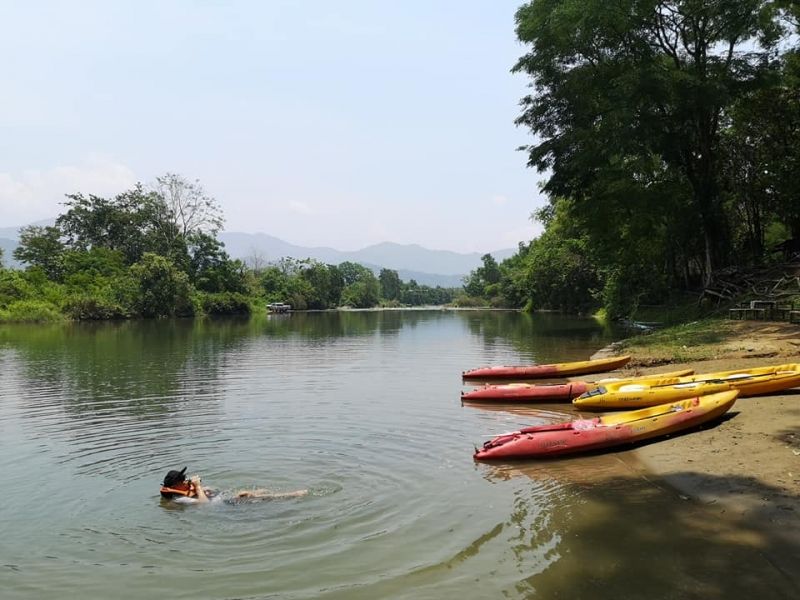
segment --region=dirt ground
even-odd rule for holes
[[[760,523],[763,535],[771,541],[768,559],[778,572],[791,579],[797,579],[800,568],[800,387],[778,395],[739,399],[724,419],[695,431],[654,442],[637,448],[633,454],[644,470],[660,478],[679,491],[683,499],[707,504],[726,518]],[[654,369],[632,368],[621,372],[629,375],[672,370],[684,366],[694,368],[696,373],[735,369],[748,366],[760,366],[800,362],[800,325],[744,321],[736,324],[733,334],[715,347],[714,360],[664,365]],[[631,363],[637,364],[635,349]]]

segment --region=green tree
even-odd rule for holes
[[[49,279],[56,280],[61,279],[63,268],[62,261],[65,247],[61,240],[61,231],[55,227],[26,226],[21,229],[18,245],[13,254],[15,259],[32,267],[39,267]]]
[[[371,277],[365,277],[354,283],[345,287],[342,294],[342,302],[347,305],[357,308],[369,308],[377,305],[380,298],[380,290],[379,283],[376,277],[370,273]]]
[[[277,266],[269,266],[263,269],[259,278],[259,283],[268,302],[282,302],[286,300],[289,282],[289,277],[282,269]]]
[[[183,316],[191,316],[194,312],[191,297],[192,287],[186,274],[179,270],[168,258],[152,253],[145,253],[140,261],[130,267],[131,274],[138,287],[138,295],[135,301],[135,306],[139,314],[146,317]]]
[[[698,233],[686,246],[692,254],[686,260],[699,262],[706,282],[715,266],[724,265],[730,256],[730,236],[726,226],[719,171],[721,130],[729,107],[750,90],[762,85],[774,71],[772,57],[782,29],[773,3],[765,0],[733,0],[722,2],[668,1],[651,3],[628,0],[611,4],[601,0],[539,0],[523,5],[517,13],[517,36],[531,47],[514,68],[531,76],[535,92],[522,100],[524,111],[517,121],[535,133],[539,141],[527,147],[530,165],[551,173],[543,189],[553,198],[566,197],[575,201],[577,213],[606,216],[592,224],[593,228],[607,227],[616,207],[638,202],[637,216],[646,211],[672,222],[666,228],[690,227]],[[687,191],[671,198],[656,189],[677,183]],[[668,198],[666,206],[654,202]],[[681,204],[688,200],[688,212]]]
[[[342,275],[345,286],[348,286],[374,275],[371,270],[360,264],[348,261],[346,261],[339,264],[338,267]]]
[[[469,296],[485,298],[489,298],[496,295],[498,291],[498,285],[501,279],[501,272],[498,264],[491,254],[487,253],[481,257],[482,265],[470,273],[465,280],[464,290]]]
[[[398,272],[390,269],[382,268],[379,274],[379,279],[381,294],[382,297],[387,300],[397,300],[400,296],[402,285]]]
[[[157,193],[145,191],[139,183],[133,189],[120,194],[112,200],[92,195],[73,194],[67,196],[68,200],[65,204],[69,209],[57,218],[56,225],[65,237],[70,248],[85,251],[91,248],[102,247],[122,253],[129,265],[139,260],[145,252],[153,252],[165,256],[180,254],[180,249],[171,245],[175,238],[168,238],[163,235],[164,224],[160,220],[164,213],[162,200]]]
[[[224,244],[211,235],[200,232],[190,233],[186,241],[189,258],[188,273],[192,283],[199,290],[215,293],[228,292],[243,293],[247,292],[246,268],[240,260],[231,260],[224,248]]]
[[[309,295],[306,299],[308,308],[315,309],[324,309],[338,306],[341,298],[341,294],[344,286],[343,277],[336,266],[324,264],[310,259],[300,275],[309,285]]]

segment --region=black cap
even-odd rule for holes
[[[188,467],[184,467],[181,471],[174,470],[170,470],[165,477],[163,482],[163,486],[167,487],[171,487],[186,480],[185,473]]]

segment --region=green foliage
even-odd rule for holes
[[[253,306],[267,302],[287,302],[296,310],[333,308],[344,304],[361,308],[374,307],[382,301],[396,305],[442,304],[451,301],[454,291],[402,283],[395,271],[383,269],[380,282],[369,268],[351,261],[331,266],[309,259],[284,258],[256,272],[247,269],[241,261],[231,259],[216,235],[224,220],[218,205],[198,184],[172,173],[158,179],[154,191],[139,185],[110,199],[80,193],[67,196],[66,211],[57,218],[55,227],[32,227],[24,229],[15,257],[29,265],[25,272],[0,270],[0,307],[6,320],[48,320],[54,310],[73,320],[89,320],[196,315],[249,314]]]
[[[141,261],[133,265],[130,270],[133,277],[138,286],[138,295],[135,302],[135,308],[139,314],[146,317],[187,316],[194,314],[194,306],[191,300],[192,287],[186,274],[177,269],[169,259],[152,253],[145,253],[142,257]]]
[[[66,250],[62,257],[62,268],[65,279],[77,275],[84,275],[92,278],[101,277],[117,277],[126,272],[124,257],[121,252],[101,247],[94,247],[86,251]]]
[[[530,284],[530,299],[535,308],[555,309],[570,312],[585,312],[594,306],[593,290],[598,286],[598,277],[584,238],[563,238],[545,233],[538,239],[533,241],[527,255],[528,280]]]
[[[18,247],[12,252],[15,259],[32,267],[39,267],[50,279],[57,280],[62,276],[62,260],[65,247],[61,240],[61,231],[55,227],[28,226],[21,229]]]
[[[548,173],[543,189],[552,204],[536,216],[545,224],[545,233],[501,266],[500,296],[511,305],[549,306],[570,310],[588,310],[596,297],[614,317],[634,314],[640,304],[660,301],[669,290],[708,284],[715,268],[741,261],[758,264],[768,256],[767,232],[781,222],[792,235],[800,235],[800,212],[795,174],[800,163],[800,61],[795,49],[778,43],[786,25],[774,3],[764,0],[733,0],[729,2],[641,2],[630,0],[612,4],[598,0],[539,0],[524,4],[516,14],[518,39],[529,47],[514,69],[531,77],[533,92],[522,100],[523,111],[517,121],[536,135],[536,142],[526,147],[530,166]],[[467,292],[486,294],[486,286],[471,277]]]
[[[675,2],[642,3],[629,0],[611,7],[601,0],[557,2],[551,0],[526,3],[517,14],[517,32],[521,41],[530,45],[532,51],[521,58],[515,69],[534,77],[536,93],[523,99],[524,112],[518,120],[541,138],[541,142],[529,147],[530,165],[553,171],[544,188],[552,196],[571,197],[582,214],[592,204],[608,207],[638,202],[637,217],[653,212],[670,221],[681,215],[672,213],[674,202],[660,203],[659,187],[679,183],[685,190],[695,225],[690,244],[707,278],[714,265],[724,264],[730,253],[719,183],[720,131],[725,111],[750,88],[759,85],[773,68],[769,59],[780,33],[780,25],[771,11],[771,2],[748,0],[714,3]]]
[[[163,220],[164,210],[163,202],[157,193],[147,191],[138,183],[134,188],[111,199],[91,195],[73,194],[67,196],[67,212],[57,218],[56,225],[66,240],[69,247],[76,250],[87,251],[92,248],[104,248],[121,253],[127,265],[137,262],[146,251],[169,257],[175,249],[172,244],[176,237],[170,232],[164,233],[172,226]]]
[[[73,320],[100,320],[123,319],[131,316],[129,308],[105,296],[96,296],[85,294],[78,296],[71,296],[65,302],[62,308],[63,313],[69,318]]]
[[[0,308],[0,323],[36,323],[55,322],[62,321],[64,317],[56,306],[44,301],[38,300],[20,300],[10,303],[6,308]]]
[[[251,311],[251,307],[248,297],[243,294],[234,292],[225,292],[221,293],[203,293],[199,294],[199,303],[203,312],[208,315],[249,315]]]
[[[193,233],[187,238],[189,258],[189,273],[191,281],[198,290],[219,293],[228,291],[242,294],[247,292],[246,268],[240,260],[232,260],[224,250],[224,244],[212,236],[204,233]]]
[[[380,297],[380,289],[378,280],[370,271],[368,276],[363,276],[363,278],[345,287],[342,293],[342,304],[358,308],[369,308],[377,305]]]
[[[13,270],[0,270],[0,307],[6,306],[17,301],[30,298],[35,294],[35,287],[29,282],[27,277],[23,273]]]
[[[263,291],[264,296],[268,302],[282,302],[287,294],[290,276],[277,266],[269,266],[262,270],[259,280],[259,284]]]
[[[485,300],[481,298],[464,294],[456,296],[451,303],[456,307],[461,308],[475,308],[488,306]]]
[[[396,270],[394,270],[383,268],[378,275],[382,297],[387,300],[397,300],[400,296],[402,288],[402,282]]]
[[[309,309],[322,309],[333,308],[339,305],[344,287],[344,278],[339,268],[335,266],[323,264],[309,259],[300,272],[300,276],[308,285],[306,295],[306,304]]]
[[[482,266],[472,271],[465,279],[464,289],[467,295],[479,298],[493,299],[498,297],[500,290],[499,284],[502,276],[501,270],[495,259],[490,254],[486,254],[481,257],[482,262]]]

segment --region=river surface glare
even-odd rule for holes
[[[244,320],[151,321],[55,326],[7,326],[0,328],[0,466],[4,490],[0,519],[0,598],[343,598],[627,598],[746,597],[754,588],[731,574],[747,555],[687,526],[687,519],[702,520],[701,508],[682,506],[675,492],[634,473],[629,452],[603,454],[569,460],[491,465],[473,463],[472,448],[492,434],[575,416],[567,404],[506,411],[460,405],[461,370],[481,365],[582,360],[619,336],[589,319],[497,312],[431,310],[273,315]],[[158,487],[167,470],[186,466],[207,485],[224,490],[264,486],[276,492],[309,489],[307,497],[237,505],[171,506],[160,503]]]

